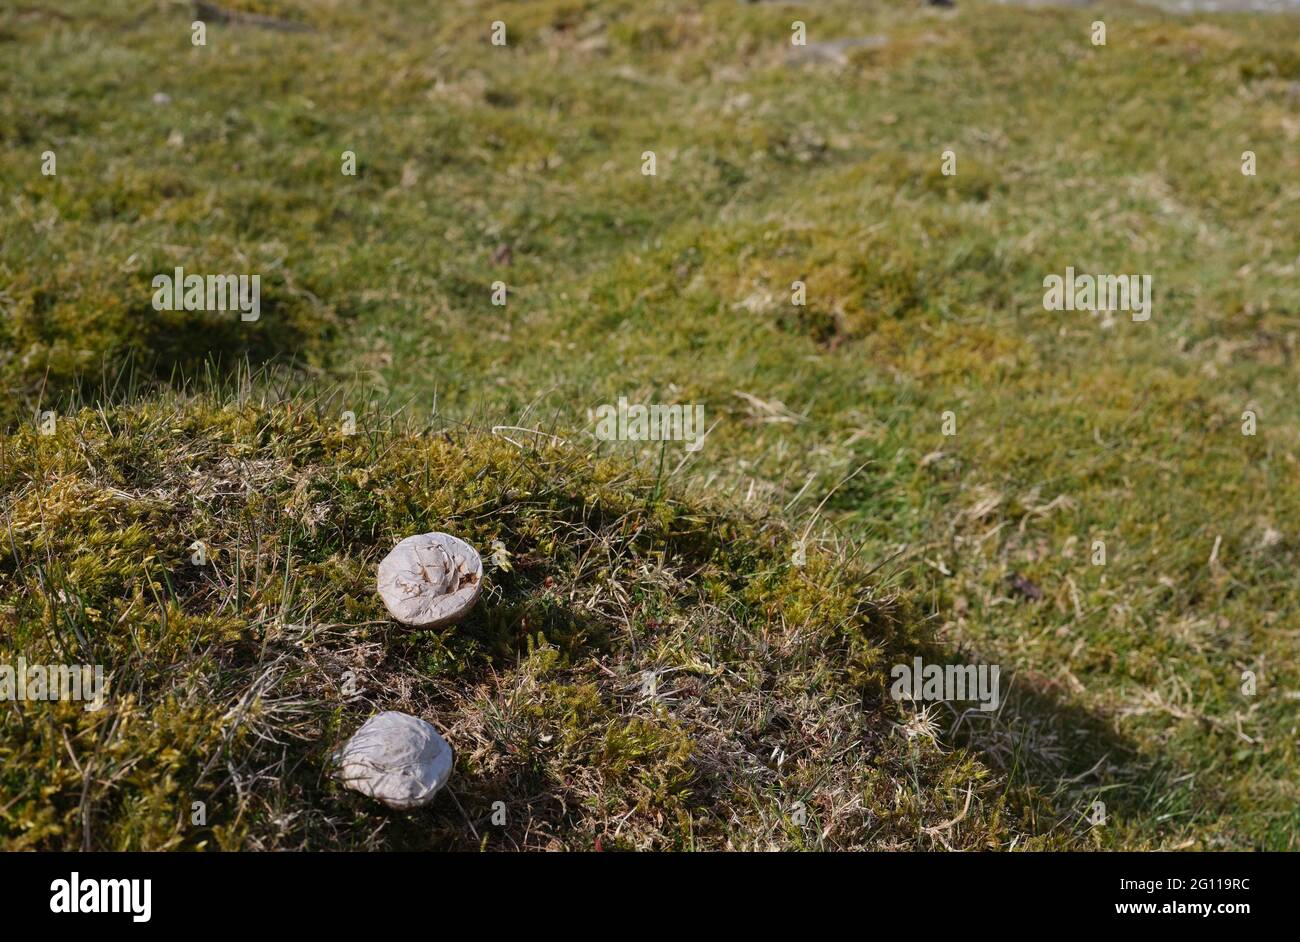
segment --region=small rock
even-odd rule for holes
[[[153,104],[160,106],[164,106],[171,103],[171,98],[166,92],[156,92],[152,97]]]
[[[371,717],[334,756],[340,767],[338,777],[345,786],[377,800],[396,810],[409,810],[427,805],[448,781],[454,764],[454,753],[449,743],[426,721],[405,713],[390,711]]]
[[[463,541],[446,533],[435,532],[404,538],[381,562],[378,569],[378,591],[393,617],[404,624],[426,627],[437,627],[458,622],[467,615],[477,601],[482,586],[482,564],[478,551]]]
[[[788,52],[787,58],[790,65],[817,62],[830,62],[842,65],[847,64],[852,51],[861,49],[872,50],[884,48],[888,45],[888,38],[883,35],[871,35],[863,37],[846,38],[810,43],[803,46],[792,46]]]

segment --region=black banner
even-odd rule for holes
[[[688,915],[692,926],[742,924],[770,910],[840,921],[853,907],[874,926],[940,927],[963,914],[1013,919],[1044,918],[1054,925],[1134,924],[1185,928],[1191,922],[1228,932],[1261,915],[1276,920],[1291,908],[1281,902],[1293,859],[1281,854],[1037,854],[935,855],[927,854],[589,855],[242,854],[0,854],[0,897],[13,924],[38,921],[135,929],[294,927],[331,930],[407,919],[428,920],[441,911],[456,919],[486,913],[493,925],[510,918],[613,928],[639,916],[671,923]]]

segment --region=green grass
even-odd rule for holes
[[[1296,729],[1300,417],[1295,382],[1300,166],[1294,105],[1300,23],[1294,17],[1174,16],[1132,5],[1030,10],[967,2],[953,13],[913,5],[521,2],[428,9],[412,3],[232,3],[315,26],[301,34],[214,23],[195,49],[185,5],[72,3],[0,13],[0,358],[1,644],[11,653],[102,656],[136,698],[101,713],[5,705],[0,834],[12,846],[520,846],[1159,847],[1295,849],[1300,831]],[[504,575],[464,631],[414,636],[386,623],[370,582],[392,539],[452,525],[480,546],[498,538],[533,564]],[[454,795],[412,823],[339,790],[325,775],[329,750],[375,708],[405,708],[440,721],[459,750]],[[883,694],[881,673],[915,653],[1000,664],[1011,695],[997,718],[932,709],[938,729]],[[595,440],[589,410],[619,398],[705,403],[711,433],[699,453]],[[1042,310],[1043,276],[1065,270],[1153,275],[1156,307],[1149,323]],[[152,311],[149,279],[180,264],[188,271],[263,274],[262,320]],[[791,20],[807,21],[810,41],[883,35],[839,64],[788,62]],[[639,698],[639,676],[658,664],[692,678],[673,699]],[[212,573],[195,574],[185,550],[200,530],[222,549]],[[345,662],[374,680],[360,701],[344,700],[331,679]],[[813,521],[809,567],[790,571],[789,541]],[[261,716],[235,708],[274,666]],[[210,794],[212,828],[189,827],[188,800]],[[342,410],[366,417],[358,440],[336,436]],[[64,417],[53,439],[36,435],[38,409]],[[512,808],[505,830],[484,823],[496,799]],[[1093,800],[1108,804],[1104,828],[1081,820]],[[510,46],[488,44],[493,19],[508,23]],[[803,800],[814,824],[790,825],[791,802]],[[57,152],[58,176],[40,175],[42,151]],[[792,281],[807,282],[807,306],[789,304]],[[1095,19],[1108,23],[1108,46],[1089,43]],[[642,151],[656,151],[658,176],[640,174]],[[358,176],[340,174],[342,151],[357,153]],[[1242,151],[1257,153],[1258,176],[1240,174]],[[1036,601],[1011,588],[1016,576],[1042,589]],[[1259,414],[1258,435],[1240,434],[1245,409]],[[505,308],[490,303],[495,280],[510,285]],[[955,178],[938,172],[947,149],[958,154]],[[241,394],[241,362],[261,365]]]
[[[662,480],[555,444],[527,450],[483,433],[362,423],[358,435],[343,435],[325,402],[218,401],[211,393],[198,398],[165,397],[67,418],[53,437],[26,428],[3,442],[6,544],[0,560],[13,586],[0,616],[6,648],[33,663],[104,664],[112,697],[99,712],[69,702],[6,710],[0,756],[0,820],[11,847],[228,848],[624,847],[628,848],[908,846],[925,827],[937,829],[929,841],[976,848],[1045,841],[1030,825],[1035,796],[1006,793],[975,756],[945,752],[933,737],[897,734],[885,668],[919,644],[913,612],[869,583],[860,565],[790,564],[793,535],[776,520],[742,516],[662,496]],[[432,815],[396,816],[329,781],[331,747],[380,706],[437,717],[458,749],[457,781]],[[500,540],[486,597],[465,623],[441,631],[413,630],[390,622],[373,587],[378,560],[404,533],[449,528],[485,549]],[[190,548],[199,539],[210,551],[196,566]],[[504,802],[506,826],[491,823],[495,802]],[[194,801],[205,804],[203,827],[191,820]],[[958,834],[944,826],[966,808]]]

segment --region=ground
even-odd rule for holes
[[[1191,14],[1124,4],[1032,9],[994,4],[531,2],[443,5],[231,1],[223,6],[311,27],[301,32],[215,20],[195,47],[189,5],[141,2],[30,4],[0,13],[0,387],[0,648],[9,660],[105,663],[115,692],[108,706],[0,704],[0,838],[16,847],[439,847],[1296,848],[1300,407],[1295,396],[1300,20],[1291,15]],[[400,537],[436,527],[506,549],[481,606],[459,630],[413,633],[388,622],[371,583],[379,558]],[[451,790],[417,818],[378,809],[329,779],[329,754],[368,714],[394,707],[427,716],[459,750]],[[940,662],[1000,664],[1006,696],[999,712],[892,700],[887,672],[919,654]],[[704,404],[709,434],[702,448],[596,440],[591,412],[620,398]],[[153,310],[151,278],[174,269],[262,273],[261,319]],[[1044,277],[1066,270],[1152,275],[1152,318],[1044,310]],[[214,548],[210,567],[190,563],[193,540]],[[791,46],[793,21],[806,23],[809,46]]]

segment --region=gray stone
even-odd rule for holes
[[[826,62],[843,65],[847,63],[851,52],[858,49],[880,49],[888,45],[888,38],[883,35],[869,35],[871,36],[843,38],[809,43],[803,46],[792,46],[788,53],[788,63],[795,64]]]

